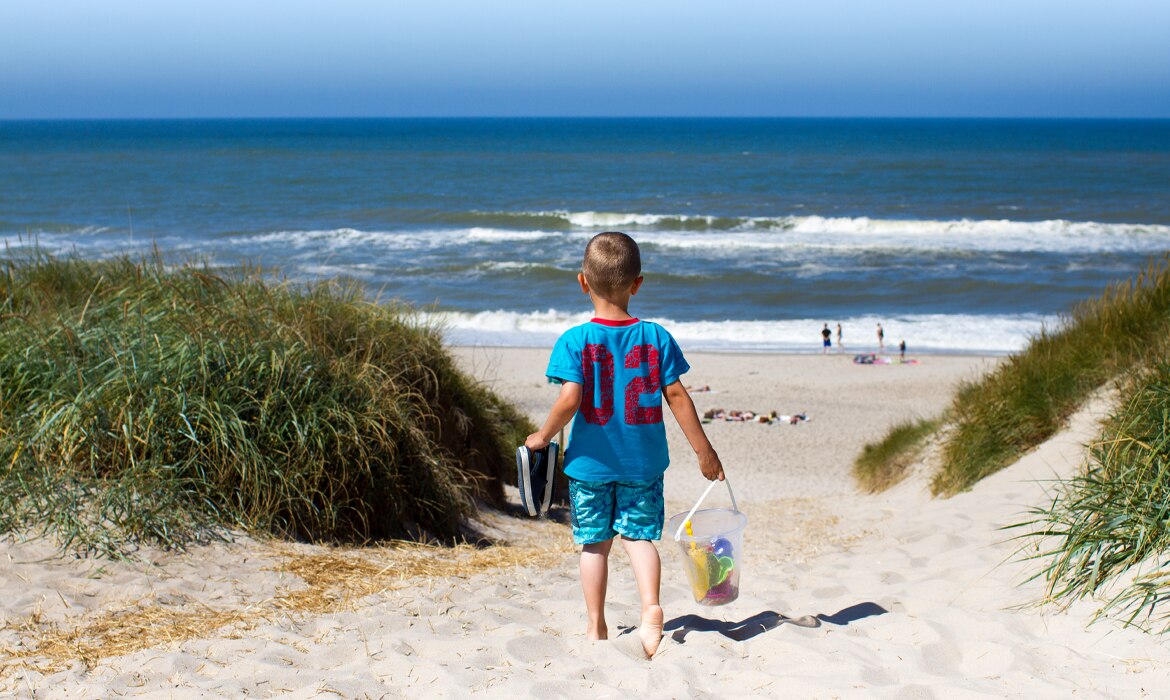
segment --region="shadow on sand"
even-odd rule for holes
[[[664,629],[676,643],[685,643],[686,635],[692,632],[716,632],[734,641],[744,641],[785,624],[789,624],[806,628],[818,628],[822,622],[839,626],[844,626],[858,620],[887,613],[886,609],[873,602],[864,602],[843,609],[831,615],[821,614],[792,618],[774,611],[764,611],[739,621],[728,621],[711,619],[696,615],[685,615],[670,620],[664,625]]]

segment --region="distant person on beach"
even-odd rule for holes
[[[831,346],[831,335],[832,335],[827,323],[825,323],[821,333],[823,340],[823,354],[827,354]]]
[[[877,323],[876,333],[879,345],[879,352],[884,351],[884,332],[880,323]]]
[[[838,349],[838,353],[843,352],[844,348],[842,338],[842,327],[840,323],[837,323],[836,328],[837,343]]]
[[[679,377],[690,368],[674,338],[658,324],[633,318],[628,311],[629,302],[642,285],[640,251],[634,240],[624,233],[606,232],[593,237],[586,246],[579,284],[594,306],[594,319],[564,332],[554,346],[545,375],[562,387],[541,429],[527,437],[524,445],[533,451],[544,448],[571,419],[574,423],[565,455],[565,473],[568,477],[574,543],[583,545],[579,564],[581,583],[588,615],[586,631],[589,640],[607,640],[608,630],[604,614],[610,550],[618,534],[631,563],[641,603],[638,637],[646,657],[651,657],[661,642],[664,614],[660,604],[661,561],[654,540],[660,539],[665,515],[663,475],[669,461],[662,405],[665,401],[698,457],[699,469],[708,480],[724,479],[722,462],[706,436],[693,403]]]
[[[904,361],[905,359],[906,344],[904,339],[901,340],[899,345],[900,355],[900,360]]]

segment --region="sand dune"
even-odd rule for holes
[[[1106,622],[1086,627],[1094,607],[1087,603],[1063,612],[1027,606],[1043,594],[1038,581],[1020,585],[1031,569],[1011,558],[1016,546],[1000,528],[1045,499],[1045,479],[1073,472],[1108,403],[1099,399],[1074,416],[1067,430],[1010,468],[948,501],[929,499],[921,474],[879,497],[855,494],[848,472],[855,452],[898,420],[942,411],[956,383],[987,369],[995,361],[972,357],[926,357],[920,365],[855,366],[846,357],[698,354],[686,382],[715,390],[693,395],[698,407],[808,414],[810,420],[799,425],[714,422],[706,427],[727,468],[739,505],[748,515],[740,599],[729,605],[707,609],[694,603],[676,544],[662,541],[667,639],[652,662],[638,658],[632,627],[638,620],[637,596],[625,557],[615,549],[609,597],[610,642],[587,642],[574,555],[561,510],[539,523],[489,512],[481,528],[503,541],[518,566],[495,567],[507,557],[466,550],[423,566],[415,553],[374,548],[358,551],[257,542],[245,538],[176,554],[145,551],[133,562],[59,558],[44,540],[0,542],[3,627],[0,641],[0,692],[33,697],[466,697],[1004,697],[1141,697],[1170,684],[1170,654],[1156,638]],[[460,361],[539,420],[555,392],[542,378],[547,351],[460,348]],[[673,464],[667,473],[667,514],[687,509],[705,486],[677,428],[670,427]],[[711,504],[728,502],[717,488]]]

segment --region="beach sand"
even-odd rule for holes
[[[957,384],[995,366],[995,358],[927,356],[917,365],[854,366],[846,355],[691,354],[686,384],[711,388],[693,395],[697,408],[807,414],[810,420],[794,425],[715,421],[705,426],[725,465],[739,506],[748,515],[739,600],[710,609],[694,603],[677,544],[661,542],[666,639],[650,662],[636,654],[637,595],[627,560],[615,547],[608,600],[609,642],[588,642],[565,510],[539,521],[486,512],[480,529],[511,546],[434,555],[383,548],[351,549],[258,542],[242,537],[176,554],[143,550],[133,562],[60,557],[46,540],[0,542],[0,693],[32,697],[665,697],[1140,697],[1170,686],[1170,654],[1158,639],[1108,621],[1087,626],[1096,606],[1086,601],[1064,611],[1030,606],[1044,594],[1041,581],[1025,582],[1035,566],[1012,559],[1017,546],[1000,527],[1024,519],[1028,507],[1044,503],[1050,478],[1073,473],[1109,404],[1099,397],[1074,416],[1065,431],[1009,468],[950,500],[931,499],[922,472],[879,497],[857,494],[849,472],[855,453],[898,421],[937,415],[948,403]],[[456,348],[464,366],[540,421],[557,391],[543,379],[547,349]],[[667,515],[688,509],[706,486],[681,433],[667,418],[673,461],[666,478]],[[727,490],[716,487],[706,505],[727,506]]]

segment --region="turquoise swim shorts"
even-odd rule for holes
[[[645,540],[657,540],[661,538],[664,519],[663,477],[641,482],[583,481],[569,478],[573,538],[576,544],[590,544],[604,542],[620,534],[630,539]]]

